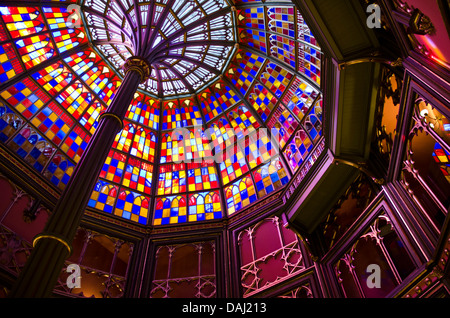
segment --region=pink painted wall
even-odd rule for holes
[[[48,218],[48,214],[45,209],[41,209],[38,214],[36,219],[30,223],[26,223],[23,218],[23,211],[29,208],[32,198],[26,194],[22,195],[11,207],[11,204],[15,195],[15,190],[11,184],[4,178],[0,178],[0,191],[1,195],[0,204],[0,215],[3,220],[1,225],[6,227],[30,243],[37,234],[41,233]]]

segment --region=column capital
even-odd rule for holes
[[[99,123],[103,118],[109,117],[112,118],[117,121],[120,126],[120,130],[122,130],[124,125],[123,121],[120,117],[115,114],[111,112],[105,112],[101,113],[98,119]]]
[[[125,72],[125,74],[132,70],[136,71],[140,74],[141,78],[141,83],[143,83],[150,77],[151,69],[150,65],[144,58],[137,56],[130,56],[125,62],[123,66],[123,68]]]

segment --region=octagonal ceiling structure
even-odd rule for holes
[[[321,49],[292,1],[231,1],[209,0],[174,1],[170,0],[152,1],[131,0],[97,1],[86,0],[75,2],[55,2],[39,1],[0,7],[1,17],[0,32],[1,102],[0,107],[3,118],[0,139],[59,191],[63,190],[98,124],[98,118],[111,102],[124,76],[122,65],[131,55],[145,58],[151,67],[151,75],[138,89],[126,115],[123,130],[117,135],[87,207],[138,224],[155,226],[221,219],[235,215],[283,188],[295,174],[308,172],[322,149],[322,96],[320,88]]]

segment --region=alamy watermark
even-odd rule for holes
[[[81,288],[81,270],[79,265],[75,264],[69,264],[67,267],[66,272],[71,274],[67,277],[66,282],[67,287],[71,289],[76,288]]]
[[[69,15],[66,22],[67,27],[72,28],[80,28],[81,26],[81,7],[78,5],[74,4],[70,4],[67,8]]]
[[[371,274],[367,277],[366,282],[367,287],[371,289],[376,288],[381,288],[381,269],[379,265],[375,264],[371,264],[366,268],[366,273],[370,273]]]
[[[379,5],[375,4],[369,4],[366,10],[366,13],[370,13],[366,21],[367,27],[371,29],[377,28],[381,28],[381,9]]]
[[[240,152],[246,157],[250,165],[266,162],[275,158],[280,152],[281,135],[279,130],[275,128],[270,129],[262,128],[251,130],[246,129],[240,130],[229,128],[220,130],[220,134],[216,136],[217,129],[211,128],[206,129],[194,127],[194,129],[180,128],[174,129],[170,135],[172,155],[172,161],[177,164],[180,163],[201,163],[205,161],[210,163],[214,162],[219,164],[224,162],[231,163],[235,163],[242,159],[239,155]],[[201,137],[201,143],[197,140]]]

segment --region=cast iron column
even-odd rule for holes
[[[123,121],[129,106],[140,83],[147,79],[150,73],[150,68],[147,62],[138,57],[132,57],[127,60],[124,67],[126,74],[124,79],[107,111],[99,117],[99,125],[91,139],[88,146],[76,167],[71,178],[47,223],[43,232],[35,237],[33,243],[34,247],[10,294],[11,297],[50,297],[58,278],[63,270],[64,262],[71,254],[71,245],[85,211],[88,202],[104,163],[116,136],[122,129]]]

